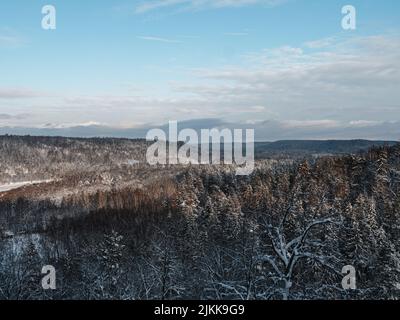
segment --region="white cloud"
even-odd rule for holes
[[[148,1],[144,2],[136,7],[135,12],[139,14],[140,13],[144,13],[155,10],[167,7],[169,7],[188,3],[188,1],[186,0],[161,0],[157,1]]]
[[[335,38],[333,37],[329,37],[327,38],[321,39],[313,41],[306,42],[305,45],[307,47],[313,49],[318,49],[325,48],[330,46],[335,43]]]
[[[366,127],[373,126],[383,123],[379,121],[360,120],[359,120],[354,120],[349,122],[350,126],[359,127]]]
[[[147,1],[140,4],[134,9],[137,14],[141,14],[161,9],[172,8],[183,10],[192,10],[213,9],[235,7],[241,7],[245,6],[256,5],[275,6],[283,3],[288,0],[158,0],[154,1]]]
[[[0,36],[0,46],[14,46],[19,44],[20,42],[18,38],[9,36],[1,35]]]
[[[267,109],[263,106],[253,106],[249,108],[251,110],[249,111],[256,112],[262,112],[266,110]]]
[[[0,99],[24,99],[38,97],[43,95],[43,93],[38,92],[34,90],[25,88],[1,88],[0,86]]]
[[[88,122],[74,123],[49,123],[37,126],[37,128],[56,129],[63,129],[79,127],[89,127],[100,126],[104,126],[106,125],[96,121],[86,121]]]
[[[26,43],[25,39],[14,30],[9,28],[3,28],[0,28],[0,48],[16,48],[22,46]]]
[[[193,70],[184,82],[174,82],[167,93],[161,94],[156,84],[149,90],[130,92],[125,95],[108,94],[83,96],[71,95],[60,97],[42,96],[34,90],[17,88],[0,88],[0,113],[13,114],[34,110],[36,117],[19,121],[31,125],[43,123],[58,123],[62,114],[63,123],[80,124],[91,121],[117,127],[129,123],[165,123],[172,119],[181,121],[187,119],[215,118],[235,122],[257,122],[257,129],[265,138],[269,136],[273,139],[300,137],[321,138],[338,137],[392,138],[399,132],[391,121],[400,121],[400,38],[376,36],[336,40],[328,48],[308,50],[307,46],[271,48],[243,56],[242,64]]]
[[[220,119],[212,118],[204,119],[200,118],[196,120],[178,122],[181,128],[190,128],[197,130],[208,128],[249,129],[251,128],[255,130],[255,137],[256,141],[266,141],[302,139],[356,139],[389,140],[398,141],[400,136],[400,122],[396,121],[379,123],[366,127],[354,127],[345,122],[332,122],[332,125],[327,125],[331,120],[320,120],[307,123],[308,121],[292,123],[288,126],[289,121],[277,121],[271,120],[267,121],[253,120],[252,119],[241,122],[227,122]],[[165,130],[168,130],[168,125],[164,123],[153,125],[140,125],[128,127],[103,125],[96,122],[80,123],[50,124],[32,127],[10,126],[4,127],[0,126],[0,134],[8,133],[15,134],[55,135],[82,136],[109,136],[120,137],[143,138],[149,130],[155,127],[160,127]]]
[[[234,36],[232,37],[238,36],[238,37],[242,36],[246,36],[249,34],[246,32],[227,32],[223,34],[226,36]]]
[[[137,38],[142,40],[153,41],[159,42],[172,43],[179,43],[182,41],[168,39],[166,38],[150,36],[138,36]]]
[[[0,113],[0,120],[23,120],[28,118],[32,116],[33,115],[27,114],[16,114],[16,115],[4,113]]]
[[[348,121],[358,120],[361,116],[367,121],[388,121],[392,119],[400,119],[400,38],[378,37],[352,38],[335,44],[335,51],[308,51],[304,48],[283,47],[246,55],[248,62],[245,66],[227,67],[197,70],[196,74],[204,79],[204,83],[193,85],[186,85],[180,88],[200,98],[214,99],[221,98],[225,101],[231,101],[233,106],[253,104],[258,105],[267,104],[270,110],[280,114],[281,119],[291,118],[300,120],[329,119]]]
[[[333,120],[325,119],[323,120],[292,120],[282,121],[282,124],[283,128],[336,128],[340,126],[340,122]]]

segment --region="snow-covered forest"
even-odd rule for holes
[[[252,176],[236,177],[234,168],[227,166],[150,167],[138,163],[146,144],[138,141],[104,141],[102,146],[96,141],[58,140],[58,148],[42,139],[21,140],[14,146],[15,138],[4,138],[1,146],[1,183],[50,179],[44,184],[30,185],[0,193],[0,299],[260,299],[400,299],[400,145],[375,147],[366,152],[305,158],[259,159]],[[57,270],[57,290],[43,290],[40,284],[41,267],[52,264]],[[350,290],[342,288],[342,268],[347,265],[355,266],[357,288]]]

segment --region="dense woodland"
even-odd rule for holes
[[[134,160],[141,161],[145,160],[145,155],[148,144],[145,140],[115,139],[111,138],[94,138],[90,139],[76,138],[52,137],[8,136],[0,136],[0,183],[33,180],[49,179],[62,176],[74,172],[81,172],[95,170],[104,167],[125,165]]]
[[[260,160],[253,174],[245,177],[236,176],[234,168],[225,166],[185,167],[140,187],[130,186],[68,196],[56,203],[49,200],[36,200],[22,196],[0,199],[0,232],[4,234],[0,241],[0,299],[260,299],[400,299],[400,145],[376,147],[362,154],[329,156],[289,161]],[[43,290],[40,284],[41,269],[45,265],[54,265],[57,271],[57,290]],[[352,290],[342,288],[342,268],[347,265],[355,266],[357,288]],[[13,235],[7,237],[7,231],[14,227]]]

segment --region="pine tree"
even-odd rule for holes
[[[112,298],[117,298],[119,293],[123,288],[124,284],[121,278],[124,273],[123,268],[124,251],[125,251],[124,237],[117,232],[113,230],[110,234],[105,235],[103,243],[101,243],[99,251],[99,256],[103,272],[104,285],[104,289],[107,297]]]
[[[20,262],[22,266],[21,274],[23,281],[24,294],[27,299],[35,299],[41,296],[42,290],[40,280],[41,270],[40,257],[36,248],[35,244],[30,240],[27,246],[22,255]]]

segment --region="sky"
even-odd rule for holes
[[[326,0],[155,0],[145,1],[123,0],[47,0],[5,0],[0,2],[0,133],[23,134],[107,135],[135,137],[152,128],[177,120],[184,124],[201,127],[255,128],[257,140],[302,139],[347,139],[358,138],[400,140],[400,2],[396,0]],[[351,4],[356,10],[356,30],[342,29],[342,8]],[[56,30],[42,29],[43,5],[53,5],[56,10]]]

